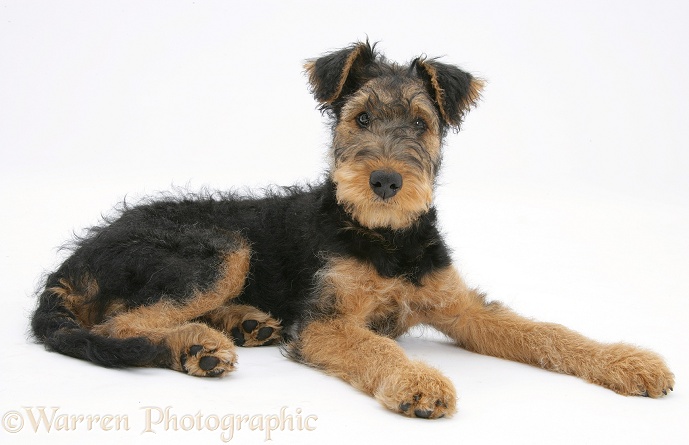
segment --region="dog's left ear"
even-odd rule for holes
[[[484,81],[471,75],[455,66],[442,63],[432,59],[420,58],[414,60],[411,65],[425,83],[430,94],[439,109],[441,115],[446,124],[455,128],[459,128],[464,116],[469,109],[477,104],[484,85]]]

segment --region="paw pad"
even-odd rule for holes
[[[245,332],[251,332],[255,330],[259,323],[255,320],[246,320],[242,323],[242,327]]]
[[[205,371],[209,371],[216,367],[219,363],[220,361],[217,357],[209,356],[203,356],[199,361],[199,367]]]
[[[180,360],[182,367],[188,374],[200,376],[213,377],[218,377],[234,369],[234,353],[229,350],[207,350],[201,345],[192,345],[187,352],[181,355]]]
[[[272,344],[279,339],[280,330],[275,321],[270,318],[263,322],[252,319],[245,320],[239,325],[231,328],[230,333],[236,346],[263,346]]]
[[[433,410],[420,410],[418,409],[414,411],[414,413],[415,417],[422,418],[430,418],[433,412]]]
[[[428,419],[429,418],[441,418],[445,416],[444,410],[448,407],[447,403],[439,399],[435,400],[435,403],[429,404],[422,394],[414,394],[411,401],[406,401],[399,404],[399,409],[401,412],[413,417]]]

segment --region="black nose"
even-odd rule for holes
[[[377,170],[371,173],[370,178],[370,185],[374,192],[380,197],[385,200],[392,197],[401,189],[403,181],[401,175],[395,171]]]

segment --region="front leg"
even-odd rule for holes
[[[480,353],[530,364],[558,372],[574,375],[624,395],[638,395],[660,397],[674,386],[674,377],[660,356],[653,352],[622,343],[610,344],[599,343],[558,324],[536,322],[518,315],[499,303],[486,303],[484,296],[466,286],[454,269],[449,268],[438,273],[428,281],[427,291],[440,292],[446,300],[429,311],[427,322],[449,336],[466,349]]]
[[[423,363],[409,360],[401,348],[394,340],[380,336],[354,322],[341,319],[324,319],[311,322],[301,333],[298,341],[292,345],[300,360],[324,370],[328,373],[339,377],[374,397],[390,410],[412,417],[429,418],[440,418],[454,413],[456,409],[456,397],[454,388],[451,382],[437,370]]]

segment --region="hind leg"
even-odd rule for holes
[[[235,346],[229,338],[220,332],[202,323],[195,323],[191,322],[168,328],[151,328],[127,332],[131,334],[121,338],[129,338],[144,337],[153,343],[161,346],[163,351],[155,360],[141,365],[165,367],[195,376],[216,377],[222,376],[234,370],[236,359]],[[94,330],[100,334],[108,334],[104,328],[97,326]]]
[[[249,347],[270,345],[279,341],[281,337],[282,327],[280,321],[250,305],[230,304],[221,307],[210,312],[203,317],[203,320],[222,331],[230,334],[237,346]]]
[[[109,337],[120,338],[144,337],[153,343],[163,345],[167,351],[167,356],[160,358],[150,366],[162,366],[199,376],[221,376],[233,370],[236,359],[235,346],[229,338],[222,333],[202,323],[190,322],[204,314],[220,307],[229,299],[233,298],[241,293],[249,266],[249,248],[242,248],[225,256],[216,281],[213,286],[204,291],[198,291],[182,302],[174,302],[164,298],[153,304],[132,309],[114,316],[104,322],[93,327],[92,332]]]

